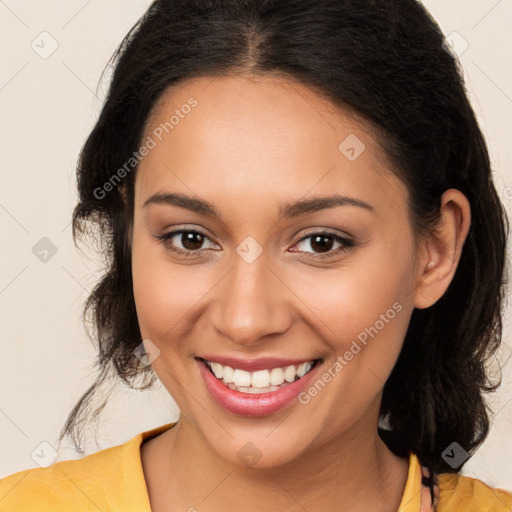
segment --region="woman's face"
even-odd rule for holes
[[[329,442],[364,441],[375,435],[382,389],[398,357],[413,309],[419,266],[407,209],[407,189],[390,171],[365,124],[340,111],[306,87],[277,78],[205,77],[184,82],[167,91],[148,121],[143,141],[148,151],[137,170],[132,244],[134,293],[140,330],[149,352],[160,354],[152,362],[156,374],[180,407],[182,423],[191,426],[209,449],[238,466],[257,459],[258,466],[273,467],[316,452]],[[309,373],[293,384],[285,380],[279,390],[264,395],[239,393],[213,375],[199,358],[221,363],[224,378],[244,386],[249,383],[265,387],[296,375],[293,370],[272,370],[319,360]],[[327,202],[314,200],[336,196],[351,199]],[[181,230],[187,230],[162,240],[162,236]],[[177,201],[170,193],[188,198]]]

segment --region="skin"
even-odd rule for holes
[[[160,354],[152,363],[155,372],[181,410],[177,426],[142,445],[141,458],[153,512],[174,511],[340,511],[397,511],[407,478],[408,460],[394,456],[378,436],[377,429],[383,387],[399,355],[413,309],[430,307],[442,296],[453,278],[470,224],[470,206],[464,194],[451,188],[442,197],[440,232],[416,243],[408,215],[406,186],[393,174],[366,122],[337,108],[313,90],[270,74],[264,77],[204,77],[188,80],[167,90],[152,112],[145,128],[145,138],[192,97],[199,103],[144,158],[138,168],[135,185],[135,208],[131,235],[133,288],[142,337],[158,347]],[[322,358],[321,376],[363,331],[374,324],[396,302],[403,307],[307,405],[295,401],[278,412],[258,418],[246,418],[227,412],[210,396],[193,358],[206,354],[250,356]],[[279,208],[287,202],[335,193],[359,199],[373,206],[373,211],[353,206],[338,206],[295,218],[278,220]],[[156,192],[180,193],[210,201],[222,216],[219,220],[169,204],[143,204]],[[334,254],[341,245],[330,237],[330,257],[314,260],[314,254],[324,254],[311,236],[322,229],[355,241],[355,246]],[[338,145],[353,133],[367,146],[354,162],[339,151]],[[200,230],[207,238],[185,247],[181,234],[164,243],[155,237],[180,229]],[[249,264],[235,250],[250,235],[264,251]],[[261,457],[255,466],[247,467],[236,454],[248,441],[258,448]],[[182,249],[199,248],[203,253],[190,257],[178,256],[169,247]]]

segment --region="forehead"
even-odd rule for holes
[[[187,80],[167,89],[155,106],[146,124],[144,138],[151,137],[155,145],[139,165],[136,182],[140,202],[156,191],[175,189],[205,198],[227,207],[226,198],[249,197],[260,200],[276,199],[281,202],[307,195],[334,193],[355,196],[365,201],[376,203],[376,208],[403,208],[406,196],[405,187],[393,174],[368,124],[356,116],[338,107],[306,86],[277,77],[214,77],[208,76]]]

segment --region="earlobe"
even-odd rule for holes
[[[126,188],[124,184],[121,184],[118,189],[122,200],[124,204],[124,209],[127,214],[128,211],[128,203],[127,192]],[[131,251],[132,241],[132,234],[133,236],[132,230],[133,222],[129,222],[129,225],[127,229],[126,235],[126,239],[128,246]]]
[[[128,204],[127,197],[127,193],[126,188],[124,184],[120,184],[118,188],[121,199],[122,199],[125,206]]]
[[[132,228],[132,224],[130,224],[130,227],[129,227],[126,235],[128,243],[128,246],[130,249],[131,252],[132,244],[132,234],[133,236]]]
[[[449,189],[443,194],[441,202],[441,217],[435,233],[431,234],[424,245],[417,269],[417,282],[414,300],[414,307],[421,309],[428,308],[438,301],[444,294],[448,288],[455,274],[461,256],[464,243],[468,233],[471,221],[470,205],[465,195],[455,189]]]

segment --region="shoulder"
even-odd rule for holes
[[[140,435],[125,443],[105,449],[76,460],[69,460],[57,462],[46,468],[33,468],[15,473],[0,480],[0,510],[8,510],[12,512],[30,512],[34,511],[69,512],[110,511],[114,502],[121,506],[128,498],[126,489],[130,490],[128,494],[139,492],[136,499],[144,498],[144,478],[134,450],[140,445]],[[144,508],[139,509],[144,512]],[[115,510],[119,509],[116,505]]]
[[[490,487],[482,481],[474,478],[457,474],[445,473],[438,475],[439,499],[438,512],[508,512],[512,512],[512,493],[502,489]]]
[[[57,462],[46,468],[34,468],[18,472],[0,480],[0,510],[20,511],[29,510],[31,506],[35,511],[42,503],[51,505],[54,511],[66,510],[88,510],[86,501],[93,499],[95,493],[91,483],[101,475],[102,480],[107,481],[111,479],[111,472],[121,458],[121,452],[122,444],[87,456],[81,459]],[[78,504],[82,505],[82,501],[85,505],[79,508]]]
[[[147,512],[151,510],[140,454],[140,447],[143,442],[173,427],[178,422],[172,422],[138,434],[127,442],[94,453],[77,460],[60,461],[46,468],[33,468],[15,473],[0,480],[0,511],[19,512],[99,512]]]

